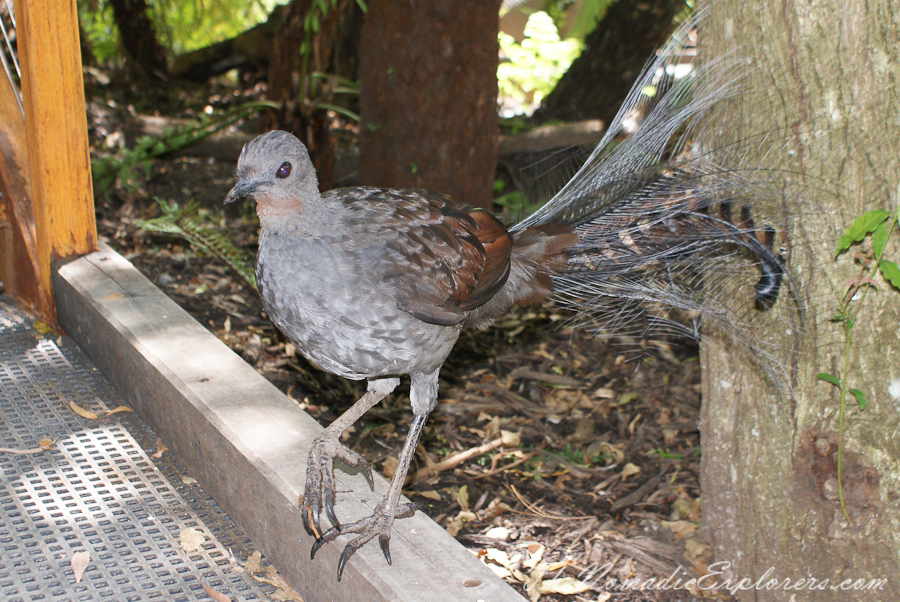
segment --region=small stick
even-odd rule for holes
[[[502,446],[502,438],[498,438],[490,442],[458,453],[442,461],[421,469],[414,474],[411,480],[413,481],[453,468],[466,461],[494,450]]]

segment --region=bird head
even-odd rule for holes
[[[248,196],[256,200],[258,213],[261,220],[267,215],[275,215],[287,212],[296,215],[306,203],[318,198],[319,194],[316,174],[306,148],[294,135],[284,131],[275,130],[259,136],[244,146],[240,155],[235,172],[235,184],[224,199],[226,204]]]

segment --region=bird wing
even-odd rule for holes
[[[343,199],[352,198],[348,206],[354,218],[370,235],[375,244],[366,249],[371,266],[382,274],[384,285],[395,295],[399,308],[428,323],[450,326],[465,320],[465,312],[483,305],[503,287],[509,274],[512,240],[505,227],[489,212],[459,203],[446,196],[419,190],[398,190],[366,188],[349,197],[344,190]]]

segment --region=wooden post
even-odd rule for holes
[[[4,291],[33,313],[45,319],[52,314],[52,301],[46,278],[41,278],[41,267],[37,257],[34,222],[28,171],[24,118],[17,97],[18,92],[7,78],[0,77],[0,196],[0,278],[4,286]],[[49,264],[44,268],[49,274]],[[42,281],[46,289],[41,290]]]
[[[91,252],[98,248],[94,213],[77,16],[75,0],[28,0],[16,2],[18,52],[21,68],[26,140],[34,219],[36,254],[40,269],[39,289],[43,295],[50,295],[50,261]],[[52,310],[52,298],[45,298],[44,302]],[[54,314],[44,317],[55,321]]]

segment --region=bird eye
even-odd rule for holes
[[[281,178],[285,178],[290,175],[292,166],[289,162],[284,162],[278,169],[276,173],[276,177]]]

